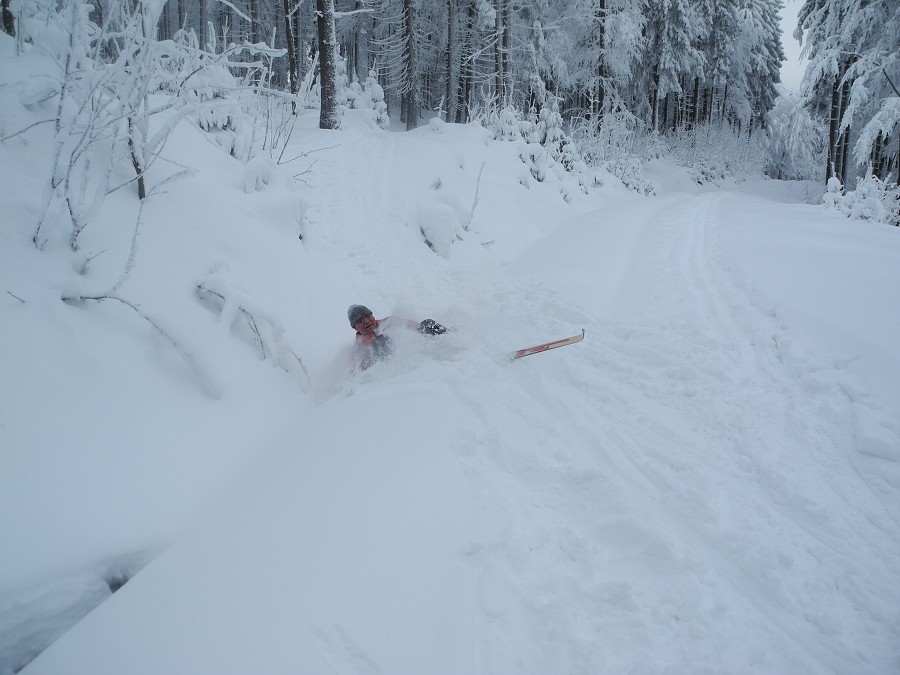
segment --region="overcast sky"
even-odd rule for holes
[[[800,45],[793,36],[797,23],[797,15],[804,0],[784,0],[784,8],[781,13],[782,19],[783,42],[785,54],[788,59],[782,64],[781,75],[782,81],[787,88],[798,91],[806,61],[801,63],[800,56]]]

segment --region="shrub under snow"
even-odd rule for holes
[[[857,183],[856,189],[845,194],[839,179],[835,177],[829,179],[823,201],[826,207],[834,209],[851,219],[876,221],[900,226],[900,185],[885,183],[871,173]]]

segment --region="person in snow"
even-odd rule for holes
[[[375,362],[389,358],[393,351],[391,339],[384,332],[399,325],[426,335],[434,336],[443,334],[447,331],[445,327],[431,319],[426,319],[418,322],[390,317],[380,320],[375,318],[372,311],[364,305],[350,305],[347,313],[350,324],[356,331],[356,341],[353,353],[353,365],[356,370],[364,370],[372,366]]]

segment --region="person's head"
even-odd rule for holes
[[[348,310],[348,319],[352,327],[359,333],[363,335],[370,335],[375,332],[377,325],[376,321],[371,310],[362,305],[351,305]]]

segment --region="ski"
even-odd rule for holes
[[[583,328],[581,334],[566,338],[537,345],[516,351],[509,354],[510,358],[514,360],[520,358],[552,349],[578,343],[584,339],[585,333]]]

